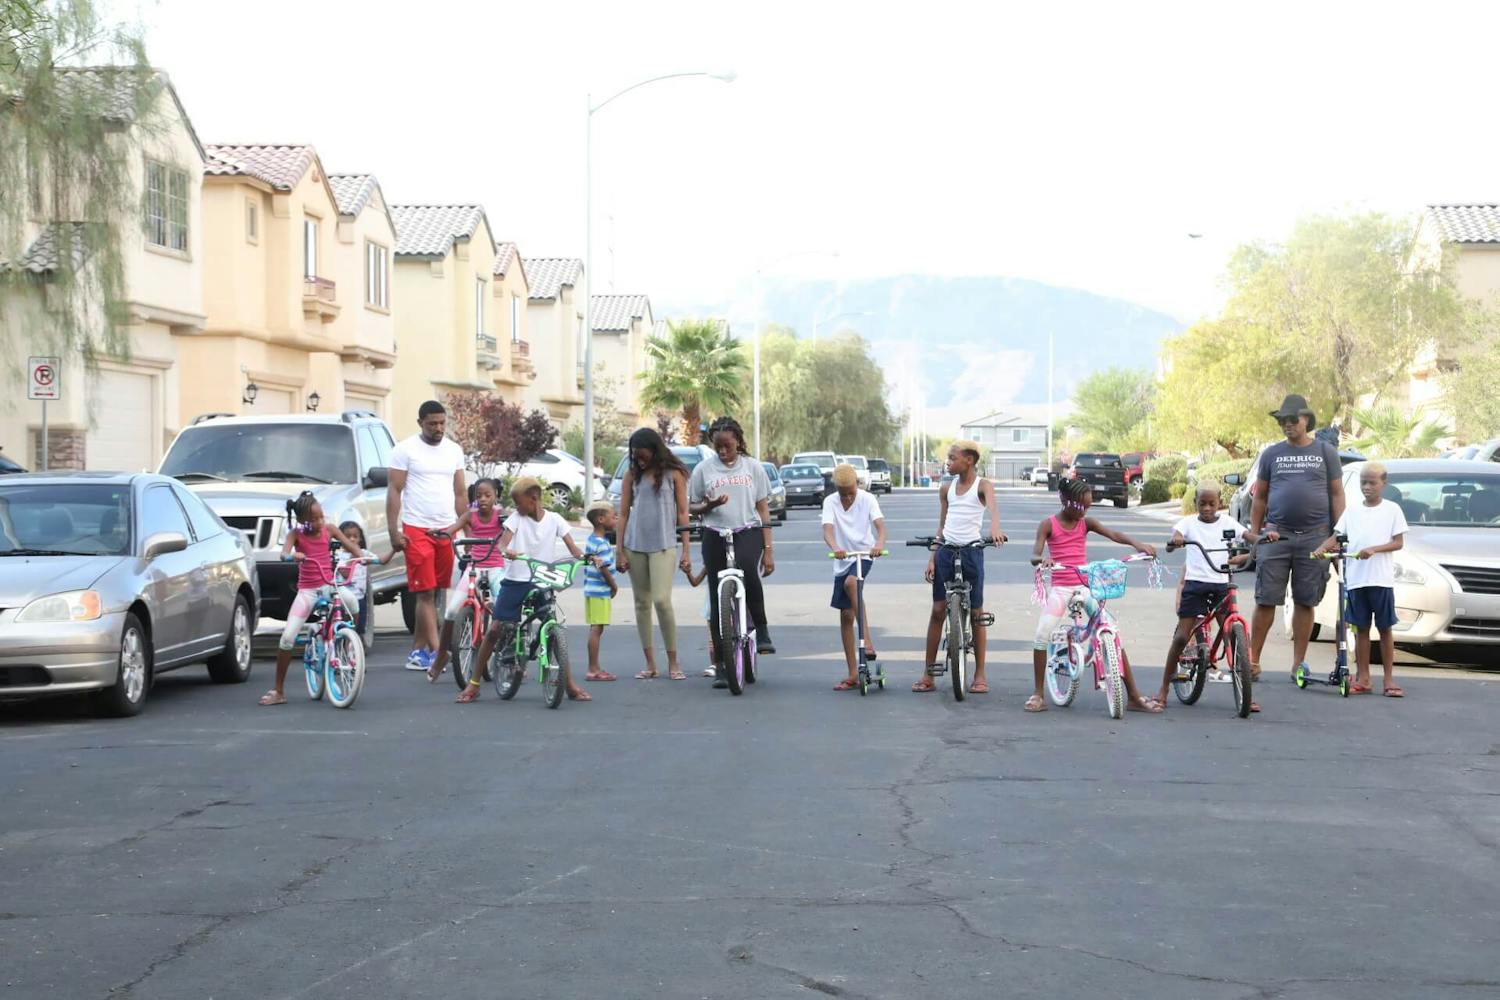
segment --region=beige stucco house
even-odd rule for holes
[[[497,246],[482,206],[472,205],[400,205],[392,207],[397,233],[393,287],[402,305],[396,316],[398,349],[391,421],[401,437],[414,424],[420,403],[454,391],[493,391],[512,401],[523,383],[516,369],[512,338],[523,339],[524,325],[512,332],[510,297],[512,289],[527,293],[522,265],[508,264],[496,291]]]
[[[529,284],[530,295],[527,307],[528,326],[536,375],[532,388],[537,406],[545,410],[560,429],[582,419],[583,401],[582,341],[584,322],[583,297],[585,293],[583,261],[574,258],[526,258],[524,262]]]
[[[528,317],[529,285],[522,258],[516,245],[510,242],[499,242],[495,248],[495,259],[491,283],[494,307],[501,341],[499,351],[510,362],[497,370],[495,379],[497,392],[508,402],[519,404],[528,409],[540,407],[539,391],[536,387],[536,369],[528,334]]]
[[[594,359],[597,372],[607,377],[619,379],[621,388],[616,404],[622,418],[632,425],[645,425],[639,400],[641,378],[646,362],[645,346],[655,326],[648,297],[642,294],[622,295],[593,295],[592,302],[592,327]]]
[[[387,275],[394,230],[374,180],[350,185],[345,212],[312,145],[210,145],[204,184],[205,249],[204,300],[209,320],[202,332],[181,342],[183,363],[204,377],[192,379],[180,395],[183,421],[207,412],[263,414],[340,411],[347,408],[382,410],[395,349]]]
[[[33,353],[60,357],[62,398],[49,404],[49,467],[138,471],[155,468],[180,423],[179,396],[198,376],[179,356],[179,343],[198,334],[205,322],[203,298],[204,226],[201,197],[205,152],[166,74],[142,76],[119,69],[60,70],[60,86],[93,87],[107,93],[131,181],[140,197],[142,225],[122,225],[124,324],[120,330],[123,350],[97,360],[96,371],[87,373],[76,346],[64,347],[56,283],[74,272],[83,284],[90,283],[89,219],[48,219],[43,209],[55,203],[49,193],[38,191],[24,229],[26,247],[14,262],[0,262],[0,326],[4,355],[0,368],[0,446],[9,457],[29,467],[41,468],[41,404],[26,400],[26,357]],[[149,128],[135,121],[136,89],[144,85],[155,92],[143,98],[151,109]],[[101,310],[102,303],[86,303],[85,312]]]

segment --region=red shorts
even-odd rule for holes
[[[454,563],[454,550],[450,539],[433,537],[428,533],[430,529],[422,528],[403,523],[402,532],[407,541],[405,552],[405,566],[409,592],[416,593],[446,588],[451,580]]]

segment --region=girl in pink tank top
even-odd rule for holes
[[[503,531],[504,518],[498,505],[499,485],[493,478],[481,478],[473,484],[471,506],[448,531],[452,534],[462,533],[470,538],[483,540],[498,539]],[[466,570],[462,576],[455,565],[455,575],[448,589],[437,656],[427,672],[430,681],[435,683],[442,674],[452,654],[454,627],[468,600],[469,594]],[[479,545],[468,550],[474,556],[479,586],[487,588],[493,570],[505,568],[504,550],[497,544],[493,546]],[[498,582],[499,574],[493,574],[493,578]]]
[[[1085,574],[1076,568],[1087,564],[1087,537],[1090,532],[1155,557],[1155,546],[1135,541],[1124,534],[1109,528],[1087,514],[1092,502],[1092,490],[1084,480],[1063,480],[1059,487],[1062,510],[1039,523],[1031,560],[1034,565],[1053,565],[1051,583],[1034,638],[1033,660],[1035,691],[1025,704],[1026,712],[1046,711],[1044,694],[1047,648],[1051,634],[1066,616],[1068,598],[1075,588],[1088,586]],[[1122,667],[1132,710],[1161,713],[1163,707],[1153,700],[1143,698],[1136,688],[1128,657],[1124,654]]]

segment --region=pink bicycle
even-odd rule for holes
[[[1037,564],[1036,575],[1038,594],[1050,593],[1050,571],[1059,568],[1074,569],[1087,581],[1087,586],[1075,587],[1067,598],[1067,614],[1072,622],[1054,628],[1048,643],[1046,675],[1049,698],[1059,707],[1069,706],[1076,697],[1083,667],[1087,663],[1093,668],[1095,690],[1103,689],[1106,694],[1106,708],[1111,719],[1122,718],[1126,708],[1127,694],[1123,668],[1123,651],[1115,620],[1105,612],[1106,601],[1122,598],[1126,590],[1127,563],[1154,559],[1142,552],[1120,560],[1095,561],[1082,566],[1069,566],[1048,561]]]

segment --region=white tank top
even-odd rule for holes
[[[944,530],[944,541],[954,544],[968,544],[980,539],[980,524],[986,508],[980,499],[980,479],[977,477],[966,493],[959,493],[959,481],[955,478],[950,484],[948,490],[948,507]]]

